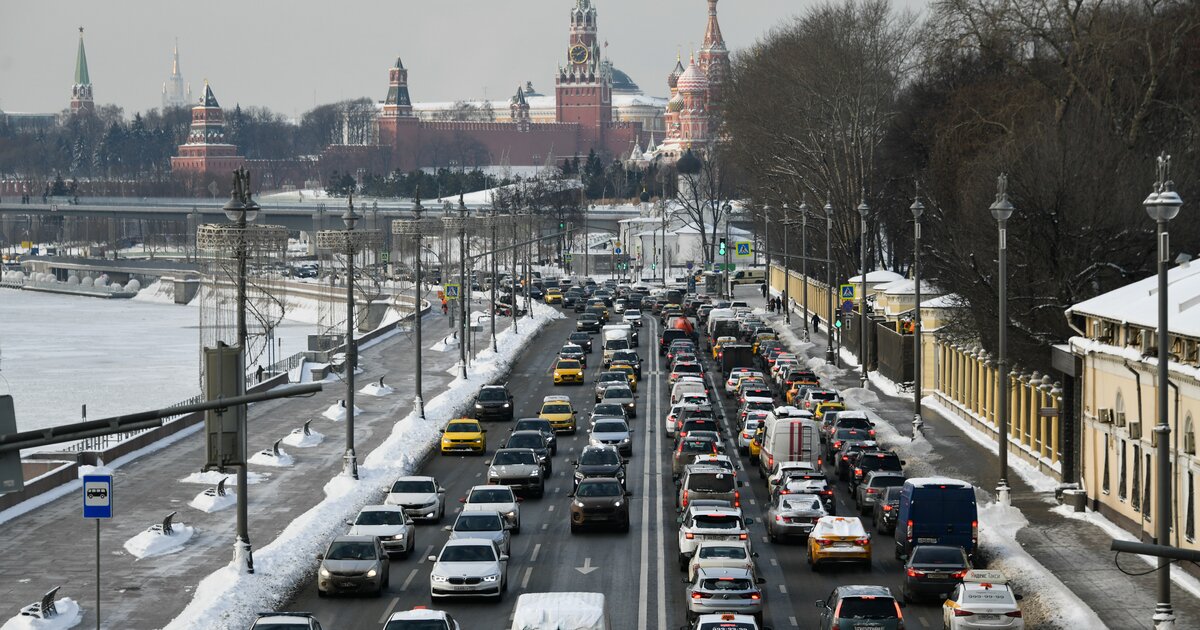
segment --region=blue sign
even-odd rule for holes
[[[842,284],[840,287],[840,295],[843,300],[856,300],[856,286],[852,284]]]
[[[692,261],[688,261],[685,266],[687,270],[691,270],[694,268],[694,264]]]
[[[622,248],[618,246],[613,249],[615,255],[621,255],[623,252]]]
[[[736,256],[743,257],[747,257],[752,254],[750,242],[736,242]]]
[[[453,300],[458,299],[459,295],[459,291],[460,285],[456,283],[452,284],[446,284],[444,287],[444,294],[448,300]]]
[[[112,475],[84,475],[83,480],[83,518],[106,519],[113,518]]]
[[[842,304],[842,311],[847,314],[851,312],[853,308],[854,302],[850,300],[845,300]]]

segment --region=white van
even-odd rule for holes
[[[607,613],[605,597],[604,593],[584,592],[555,592],[553,593],[527,593],[519,596],[513,614],[510,630],[611,630],[612,626]]]
[[[818,424],[815,420],[807,418],[789,417],[767,422],[759,457],[759,476],[765,479],[772,470],[777,461],[793,461],[810,462],[815,469],[819,469],[820,450]],[[775,415],[771,414],[768,419]]]
[[[737,270],[729,281],[734,285],[741,284],[754,284],[766,282],[766,271],[763,269],[747,269],[745,270]]]
[[[673,386],[670,399],[672,405],[677,404],[686,394],[698,394],[707,396],[706,388],[702,380],[688,377],[684,377]]]

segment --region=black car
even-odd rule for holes
[[[625,466],[626,460],[622,459],[616,447],[608,445],[600,446],[585,446],[578,460],[571,461],[574,468],[574,486],[578,486],[579,482],[586,478],[603,477],[617,478],[625,486]]]
[[[556,435],[549,421],[541,418],[523,418],[518,420],[513,424],[512,432],[535,430],[542,432],[547,439],[548,445],[552,456],[557,454],[557,444]]]
[[[863,452],[854,460],[854,466],[849,475],[849,489],[851,494],[855,494],[859,485],[863,482],[872,471],[885,471],[903,473],[903,466],[906,462],[900,459],[896,453],[888,451],[881,451],[877,452]]]
[[[475,418],[482,421],[487,420],[497,420],[510,421],[514,418],[513,411],[513,398],[505,385],[486,385],[481,388],[476,400],[474,411]]]
[[[636,376],[640,380],[642,377],[642,364],[639,354],[634,350],[618,350],[613,353],[610,363],[627,362],[634,367]]]
[[[966,553],[961,547],[938,545],[918,545],[913,547],[905,566],[902,596],[905,603],[920,598],[934,598],[951,593],[972,568]]]
[[[873,507],[873,521],[876,532],[884,534],[895,534],[901,494],[903,486],[884,488],[883,494],[876,501]]]
[[[587,368],[587,360],[588,352],[584,350],[581,346],[571,343],[569,343],[561,348],[558,355],[562,359],[568,359],[580,361],[581,366],[585,369]]]
[[[503,448],[510,449],[533,449],[547,477],[551,475],[553,471],[552,466],[551,451],[547,437],[539,429],[515,431],[510,435]]]
[[[577,318],[576,327],[577,331],[592,333],[599,333],[601,326],[600,318],[597,315],[589,313],[584,313]]]
[[[842,446],[842,447],[835,455],[832,462],[836,468],[838,479],[842,481],[848,480],[852,475],[853,469],[852,465],[857,459],[859,453],[867,451],[873,451],[877,450],[877,443],[872,440],[855,440],[846,442]]]
[[[585,332],[574,332],[569,335],[568,342],[572,344],[578,345],[583,348],[586,353],[590,354],[593,350],[592,336]]]
[[[585,299],[581,290],[573,289],[568,289],[563,295],[561,304],[564,309],[569,308],[575,308],[580,304],[584,303]]]

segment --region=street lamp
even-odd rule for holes
[[[792,222],[788,216],[789,212],[789,208],[787,203],[782,203],[782,209],[783,217],[781,223],[783,227],[783,261],[784,267],[783,298],[782,305],[784,312],[785,324],[790,325],[790,274],[791,258],[789,244],[789,235]]]
[[[392,235],[411,239],[414,246],[414,353],[415,379],[415,391],[414,406],[420,420],[426,420],[423,399],[422,370],[421,261],[423,235],[440,227],[440,221],[422,218],[422,207],[418,188],[414,193],[413,218],[392,220]]]
[[[867,222],[870,210],[865,200],[865,188],[860,203],[857,209],[860,215],[860,248],[861,270],[860,284],[861,288],[860,303],[860,352],[861,374],[861,388],[868,389],[868,347],[869,339],[867,327],[868,326],[866,285],[867,279]]]
[[[919,199],[919,183],[914,201],[910,207],[914,220],[914,253],[913,272],[915,300],[913,321],[914,339],[914,413],[912,423],[915,437],[923,425],[921,413],[922,379],[922,350],[921,288],[920,265],[920,249],[921,227],[920,220],[925,208]]]
[[[801,253],[803,288],[804,342],[810,341],[810,336],[809,315],[807,262],[808,258],[807,245],[807,218],[809,210],[806,201],[806,195],[802,194],[802,202],[799,209],[801,215],[802,237],[802,253]]]
[[[1010,504],[1010,490],[1007,482],[1008,462],[1009,387],[1010,377],[1008,373],[1007,350],[1007,248],[1006,243],[1007,221],[1014,212],[1014,206],[1009,202],[1006,190],[1007,186],[1007,175],[1002,173],[997,177],[997,191],[994,203],[990,207],[991,213],[998,223],[998,288],[999,292],[998,315],[998,354],[997,358],[998,380],[998,403],[997,407],[998,427],[998,451],[1000,467],[1000,474],[997,490],[997,500],[1004,505]]]
[[[1167,222],[1176,217],[1183,203],[1181,198],[1173,189],[1173,182],[1169,179],[1170,157],[1163,152],[1157,159],[1157,179],[1154,189],[1143,203],[1146,212],[1155,222],[1158,239],[1157,276],[1158,280],[1157,383],[1157,410],[1158,422],[1154,429],[1157,440],[1157,470],[1156,505],[1158,512],[1155,516],[1156,543],[1167,546],[1170,533],[1171,513],[1171,471],[1169,437],[1171,429],[1168,423],[1168,364],[1169,360],[1168,341],[1168,265],[1170,249]],[[1160,556],[1158,560],[1158,583],[1159,597],[1154,616],[1155,627],[1159,629],[1174,629],[1174,617],[1170,589],[1170,559]]]
[[[732,208],[731,204],[727,202],[723,204],[722,208],[725,219],[725,238],[726,246],[724,254],[724,262],[725,266],[724,275],[725,281],[724,283],[727,296],[731,301],[734,297],[733,292],[732,276],[730,272],[729,252],[730,238],[730,224]]]
[[[825,270],[828,301],[827,339],[826,360],[827,364],[832,364],[834,360],[833,340],[835,315],[834,308],[835,302],[832,281],[831,237],[833,208],[829,200],[823,208],[826,216],[826,255]]]
[[[466,252],[467,210],[462,194],[460,193],[458,216],[449,216],[450,210],[450,202],[444,202],[445,214],[441,219],[448,234],[457,233],[459,244],[459,285],[457,298],[459,315],[459,326],[458,341],[460,358],[459,365],[460,372],[459,376],[464,379],[468,378],[467,371],[466,347],[468,332],[466,322],[467,312],[465,299],[470,280],[466,275]]]

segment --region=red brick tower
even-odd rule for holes
[[[709,82],[709,93],[708,102],[710,113],[715,113],[720,107],[722,86],[729,74],[730,70],[729,54],[721,33],[717,17],[717,6],[718,0],[708,0],[708,20],[702,47],[699,54],[698,62],[700,67],[704,72]]]
[[[179,146],[178,156],[171,158],[172,170],[177,175],[208,179],[212,177],[222,177],[245,165],[245,157],[237,154],[237,146],[225,142],[223,112],[206,80],[203,96],[199,104],[192,108],[192,120],[186,144]]]
[[[397,57],[395,64],[389,71],[389,90],[383,106],[383,117],[406,117],[412,115],[411,101],[408,89],[408,71],[403,65],[401,58]]]
[[[556,121],[563,123],[579,123],[583,144],[602,145],[604,129],[612,122],[612,81],[611,66],[600,58],[600,47],[597,41],[597,29],[596,10],[591,0],[576,0],[576,5],[571,11],[569,44],[567,50],[567,65],[560,66],[556,82]]]

